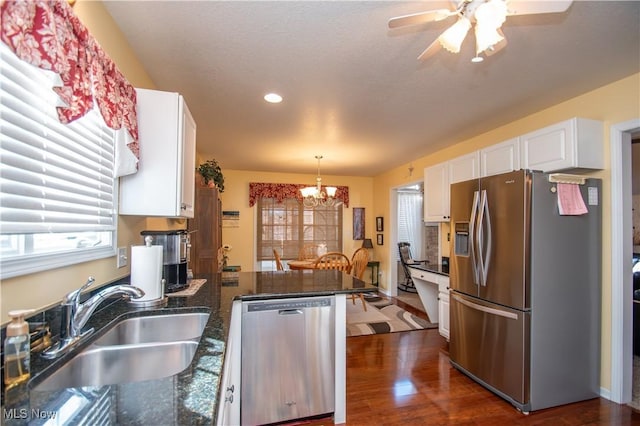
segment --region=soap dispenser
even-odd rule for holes
[[[11,318],[11,322],[6,326],[6,336],[4,344],[4,383],[7,388],[14,386],[27,381],[30,376],[30,339],[28,323],[23,318],[33,310],[17,310],[8,312]]]

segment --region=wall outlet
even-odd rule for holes
[[[121,268],[127,266],[128,260],[126,247],[118,247],[117,250],[117,258],[116,260],[117,264],[117,268]]]

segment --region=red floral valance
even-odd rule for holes
[[[299,189],[309,186],[308,184],[289,184],[267,183],[259,183],[251,182],[249,185],[249,205],[253,207],[259,198],[275,198],[280,203],[289,198],[294,198],[302,202],[303,199]],[[336,199],[341,200],[345,207],[349,207],[349,188],[346,186],[337,186]]]
[[[117,134],[117,145],[123,148],[129,147],[130,152],[116,152],[116,176],[134,173],[137,169],[139,155],[135,89],[124,77],[73,12],[66,0],[45,1],[39,0],[0,0],[0,38],[20,59],[40,68],[56,72],[62,80],[62,86],[53,89],[66,106],[57,109],[60,122],[67,124],[83,116],[92,109],[95,100],[106,124],[111,128],[117,130],[128,131],[128,135]]]

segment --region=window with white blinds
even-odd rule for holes
[[[423,204],[423,196],[419,189],[408,188],[398,191],[398,242],[406,242],[410,243],[411,253],[414,259],[422,259],[423,221],[423,216],[422,212]]]
[[[0,232],[1,278],[8,277],[114,255],[115,251],[113,245],[117,219],[115,201],[116,187],[113,175],[114,161],[114,132],[105,123],[97,109],[70,124],[59,123],[55,107],[61,103],[58,97],[52,90],[58,75],[37,68],[18,58],[0,41],[0,61],[2,65],[0,73],[0,156],[2,167],[0,173]]]
[[[274,260],[273,249],[277,250],[283,260],[297,259],[300,251],[305,244],[326,244],[328,251],[342,251],[342,206],[306,208],[297,199],[285,199],[281,204],[272,198],[260,198],[257,203],[258,212],[257,221],[257,261]]]

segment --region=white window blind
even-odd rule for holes
[[[102,246],[108,243],[110,248],[116,227],[114,163],[114,132],[105,123],[97,109],[70,124],[60,124],[55,107],[61,103],[58,97],[52,90],[53,81],[59,78],[55,73],[44,71],[17,58],[4,44],[0,42],[0,61],[2,65],[0,73],[0,159],[2,166],[0,173],[0,228],[3,268],[7,259],[18,256]],[[64,241],[77,240],[72,246],[52,242],[58,234]],[[40,245],[36,242],[47,240]]]
[[[398,242],[406,242],[410,243],[411,249],[411,253],[414,259],[422,259],[422,230],[423,226],[422,219],[422,212],[423,198],[421,193],[417,190],[403,190],[398,192]]]

